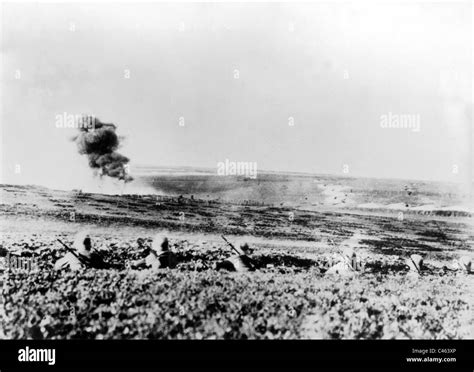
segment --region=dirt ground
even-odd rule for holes
[[[7,319],[15,318],[18,328],[10,328],[4,324],[3,335],[9,338],[41,337],[50,338],[464,338],[473,336],[473,275],[448,271],[443,267],[461,256],[473,257],[472,217],[468,214],[425,213],[415,210],[368,208],[357,206],[332,205],[328,202],[326,188],[319,187],[323,201],[319,209],[260,203],[249,200],[234,202],[221,199],[201,199],[196,196],[108,195],[48,190],[42,187],[3,185],[0,189],[0,226],[2,252],[40,257],[40,272],[11,274],[7,293]],[[65,253],[55,238],[71,242],[76,232],[87,229],[93,237],[94,245],[114,268],[80,273],[58,274],[51,270],[55,259]],[[180,260],[177,269],[156,274],[131,270],[126,262],[141,256],[135,240],[140,237],[148,241],[158,231],[165,232]],[[246,274],[215,272],[213,264],[233,254],[221,238],[221,233],[234,243],[245,241],[254,248],[258,271]],[[335,255],[349,245],[365,263],[363,271],[351,277],[328,277],[325,273]],[[405,258],[415,253],[424,257],[425,267],[421,277],[414,279],[409,276]],[[86,303],[91,296],[86,290],[93,282],[97,295],[92,302]],[[113,290],[113,299],[100,299],[101,293]],[[73,309],[75,318],[63,317]],[[336,187],[338,195],[344,190]]]

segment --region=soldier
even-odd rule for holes
[[[352,247],[345,247],[342,251],[338,256],[338,261],[331,267],[326,271],[325,275],[335,275],[350,276],[355,274],[363,270],[363,265],[360,257],[356,253]]]
[[[256,269],[254,260],[249,256],[253,253],[253,249],[250,248],[247,243],[243,243],[237,248],[229,242],[227,240],[223,235],[222,237],[226,242],[237,254],[217,264],[216,267],[217,270],[223,269],[228,271],[243,272],[253,271]]]
[[[161,234],[157,234],[154,238],[149,253],[145,258],[134,261],[131,266],[135,268],[149,268],[153,269],[168,268],[174,268],[177,263],[177,259],[175,255],[169,248],[169,243],[167,237]]]
[[[72,248],[70,248],[61,241],[59,240],[68,250],[65,256],[55,262],[55,269],[59,270],[64,268],[68,268],[73,271],[88,267],[89,268],[95,268],[99,269],[106,268],[107,266],[99,255],[92,251],[92,242],[89,234],[85,231],[81,231],[76,236]]]
[[[465,273],[470,274],[473,272],[472,267],[472,259],[467,256],[463,256],[458,259],[454,260],[450,265],[444,266],[445,269],[451,271],[460,271]]]
[[[342,247],[336,256],[336,260],[330,268],[326,271],[325,275],[334,275],[351,276],[363,271],[364,267],[361,257],[355,251],[354,247],[358,246],[359,242],[364,238],[360,231],[356,231],[353,236],[347,239],[340,244]],[[331,240],[328,240],[333,244]]]

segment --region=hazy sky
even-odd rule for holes
[[[78,157],[73,143],[68,140],[76,130],[56,127],[56,115],[88,113],[95,114],[103,121],[117,124],[119,133],[127,137],[120,151],[132,159],[131,169],[138,164],[216,167],[217,162],[228,160],[257,162],[259,169],[342,174],[344,165],[349,165],[347,175],[461,181],[469,178],[472,110],[472,14],[470,2],[422,3],[408,2],[387,4],[351,2],[328,5],[321,3],[279,4],[220,3],[36,4],[2,4],[2,148],[3,182],[42,182],[46,178],[59,183],[86,171],[87,159]],[[381,127],[381,115],[415,115],[419,120],[420,130]],[[15,174],[15,164],[21,165],[21,174]],[[179,125],[180,117],[184,118],[184,126]]]

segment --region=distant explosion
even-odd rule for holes
[[[128,173],[126,165],[130,160],[116,151],[124,137],[116,135],[116,125],[109,123],[103,123],[97,118],[90,116],[84,116],[79,120],[78,125],[79,134],[73,138],[78,148],[78,152],[82,155],[87,155],[90,167],[97,170],[100,176],[107,176],[128,182],[134,180]]]

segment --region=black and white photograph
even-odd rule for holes
[[[359,1],[269,2],[1,2],[0,187],[0,340],[462,340],[474,338],[473,120],[473,5],[471,1]],[[38,362],[53,366],[60,355],[38,353],[28,343],[14,356],[19,363]],[[413,359],[431,357],[445,367],[456,360],[449,351],[431,356],[413,349]]]

